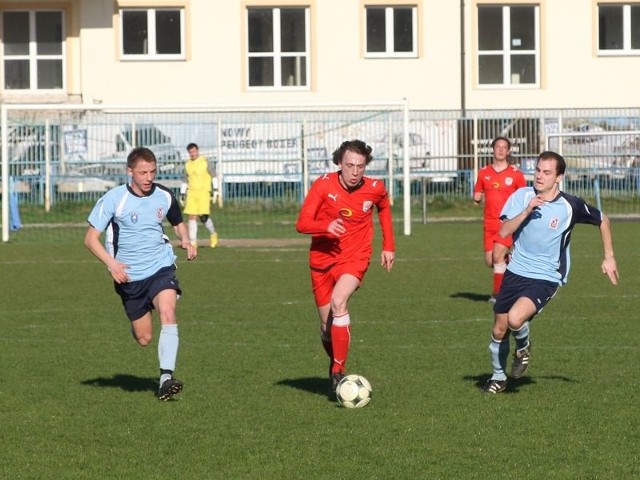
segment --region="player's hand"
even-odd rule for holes
[[[618,285],[619,275],[617,268],[617,264],[614,257],[609,258],[605,258],[602,263],[602,270],[603,274],[607,275],[613,285]]]
[[[395,258],[395,253],[391,251],[382,251],[381,256],[381,265],[389,272],[390,272],[394,264]]]
[[[343,221],[340,217],[339,219],[333,220],[329,225],[327,229],[329,233],[338,237],[344,233],[346,232],[346,227],[345,229]]]
[[[197,254],[197,248],[193,246],[190,242],[184,242],[180,244],[180,248],[186,250],[187,254],[187,260],[192,260],[196,258]]]
[[[537,195],[531,199],[528,205],[527,209],[529,213],[529,214],[539,207],[545,203],[545,201],[542,196],[543,195]]]
[[[123,264],[116,261],[108,267],[111,275],[115,282],[119,284],[130,282],[130,278],[126,270],[129,268],[128,265]]]

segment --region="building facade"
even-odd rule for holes
[[[0,0],[2,27],[0,55],[1,102],[8,103],[159,104],[224,104],[228,105],[354,103],[408,99],[411,109],[440,110],[539,108],[633,108],[640,103],[637,84],[640,73],[640,2],[603,0],[490,1],[486,0],[165,0]]]

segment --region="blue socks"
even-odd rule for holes
[[[507,379],[506,371],[506,364],[509,353],[510,346],[509,343],[509,338],[508,336],[502,341],[497,340],[492,337],[489,347],[493,369],[492,379],[502,381]]]
[[[161,370],[168,370],[172,371],[175,370],[179,342],[178,327],[175,323],[172,325],[162,325],[158,345],[158,351],[159,365]]]

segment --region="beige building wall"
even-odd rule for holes
[[[497,2],[484,0],[464,1],[464,46],[461,42],[460,2],[452,0],[305,0],[118,0],[45,0],[33,1],[0,1],[0,10],[22,8],[64,8],[66,17],[66,95],[36,97],[15,92],[2,92],[2,102],[71,102],[115,104],[213,104],[226,105],[348,103],[391,101],[407,98],[412,109],[481,109],[607,107],[633,107],[640,103],[637,85],[640,74],[640,58],[629,56],[597,56],[598,4],[611,0],[540,0],[540,86],[535,88],[478,87],[477,47],[477,5]],[[252,91],[246,88],[246,7],[259,5],[268,6],[308,5],[311,11],[311,69],[310,88],[306,91]],[[186,59],[171,61],[121,60],[118,9],[122,7],[163,7],[185,7]],[[418,13],[418,58],[364,58],[364,7],[371,4],[394,5],[416,5]],[[512,0],[501,3],[511,5],[523,4],[532,5],[530,1]],[[464,58],[464,72],[461,67],[462,54]]]

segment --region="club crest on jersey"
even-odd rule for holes
[[[505,180],[505,185],[507,186],[511,186],[513,183],[513,178],[509,177],[506,177]]]
[[[549,226],[549,228],[554,229],[554,230],[558,228],[559,223],[559,219],[558,218],[554,218],[550,221]]]
[[[353,216],[353,211],[350,209],[346,208],[342,208],[339,210],[339,214],[343,217],[348,218]]]
[[[139,213],[134,211],[129,214],[130,216],[130,221],[134,224],[136,224],[138,221],[139,217]]]
[[[164,212],[162,208],[158,208],[156,212],[156,215],[158,220],[162,220],[164,217]]]
[[[363,212],[366,213],[371,209],[373,204],[372,201],[365,201],[362,206]]]

